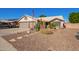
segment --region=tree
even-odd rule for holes
[[[38,17],[46,17],[46,15],[41,15]]]
[[[40,21],[40,28],[43,29],[45,28],[45,22],[44,21]],[[46,15],[43,15],[43,14],[38,17],[46,17]]]
[[[70,12],[69,18],[69,22],[72,23],[79,23],[79,12],[72,12],[71,14]]]

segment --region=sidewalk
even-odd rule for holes
[[[1,37],[0,38],[0,51],[17,51],[13,46]]]

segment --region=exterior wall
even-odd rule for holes
[[[63,26],[64,22],[62,20],[60,23],[60,28],[65,28]]]
[[[35,29],[34,28],[36,24],[36,22],[30,22],[30,24],[29,24],[31,29]]]
[[[66,28],[75,29],[79,29],[79,23],[71,24],[73,23],[66,23],[65,26],[66,24]]]

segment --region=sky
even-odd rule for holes
[[[21,17],[25,15],[27,15],[32,16],[32,12],[34,9],[34,15],[36,18],[43,14],[47,16],[63,16],[66,22],[67,21],[68,21],[69,14],[72,12],[79,12],[79,8],[0,8],[0,19],[16,19]]]

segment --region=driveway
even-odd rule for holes
[[[8,42],[1,37],[0,38],[0,51],[17,51],[17,49],[15,48]]]
[[[4,36],[5,36],[18,33],[21,32],[28,30],[26,29],[17,28],[13,28],[11,29],[0,29],[0,51],[16,51],[17,49],[11,44],[7,41],[5,41],[7,40],[1,37]],[[8,37],[9,39],[9,36]]]

